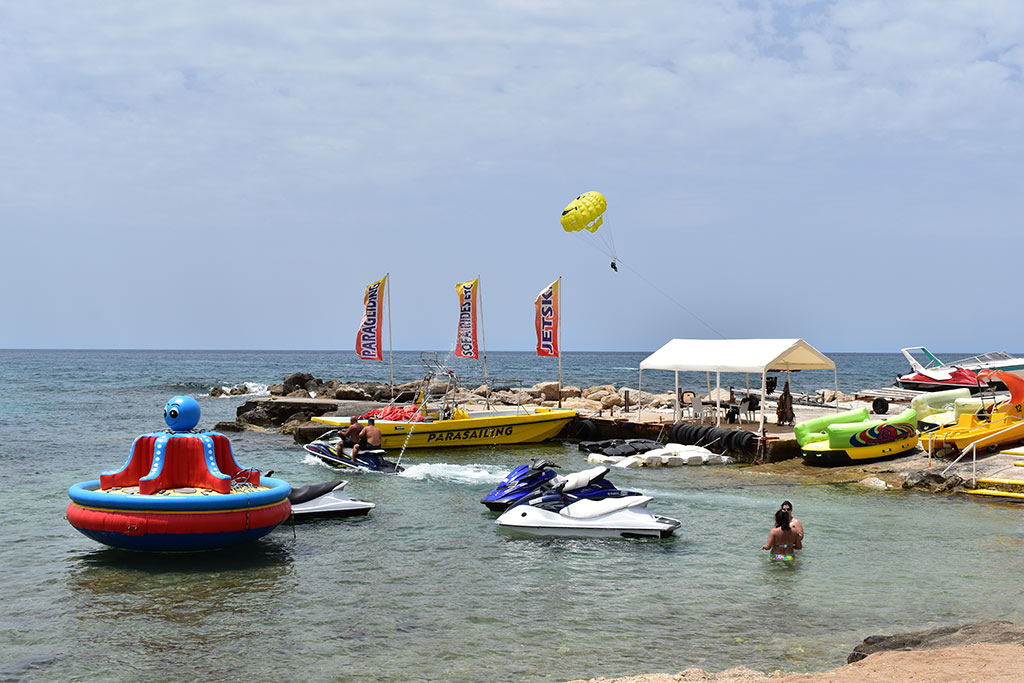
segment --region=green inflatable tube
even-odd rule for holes
[[[825,440],[829,437],[827,430],[829,425],[845,423],[862,423],[868,420],[868,412],[865,407],[828,416],[821,417],[799,423],[793,428],[797,442],[802,447],[809,443]]]
[[[826,427],[827,436],[830,448],[837,449],[848,449],[852,447],[866,446],[895,441],[911,437],[916,435],[917,421],[916,410],[908,407],[905,411],[888,419],[857,423],[834,423]]]

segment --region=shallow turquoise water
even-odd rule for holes
[[[189,677],[271,680],[552,680],[741,665],[762,670],[814,671],[841,665],[850,649],[868,634],[921,629],[991,617],[1024,622],[1019,580],[1024,573],[1024,508],[1006,503],[905,492],[865,492],[845,485],[785,485],[749,466],[615,471],[613,482],[653,494],[652,511],[683,520],[677,537],[660,541],[520,539],[501,534],[479,499],[513,466],[541,454],[571,470],[587,466],[575,446],[556,443],[512,448],[408,452],[405,477],[351,474],[350,495],[378,503],[366,519],[282,526],[263,541],[223,552],[156,556],[105,549],[74,531],[63,518],[67,486],[122,464],[134,435],[161,427],[160,411],[168,396],[212,383],[260,380],[242,358],[228,357],[238,376],[220,360],[201,356],[184,373],[184,389],[150,357],[144,364],[130,354],[100,359],[36,354],[3,366],[4,395],[0,402],[0,480],[9,508],[0,535],[0,556],[6,580],[0,588],[0,678],[38,680],[178,680]],[[285,436],[248,433],[230,436],[240,463],[270,470],[297,485],[334,477]],[[766,538],[773,512],[783,498],[791,499],[807,531],[806,549],[793,567],[773,566],[758,548]],[[201,399],[204,427],[232,416],[239,399]]]

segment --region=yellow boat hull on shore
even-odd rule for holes
[[[949,446],[961,451],[976,441],[978,449],[985,449],[1015,442],[1024,439],[1024,419],[1016,416],[996,413],[987,420],[980,420],[976,415],[962,415],[957,423],[931,432],[926,432],[921,435],[921,447],[934,452]]]
[[[521,410],[472,412],[462,419],[435,419],[418,422],[375,420],[375,425],[381,430],[382,440],[381,447],[385,449],[416,448],[440,448],[456,446],[475,446],[508,445],[540,442],[556,436],[577,414],[575,410],[538,408],[527,412]],[[348,426],[349,418],[324,416],[311,418],[317,422],[334,426]]]

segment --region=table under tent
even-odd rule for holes
[[[716,377],[717,424],[721,423],[721,373],[747,373],[749,386],[749,374],[761,374],[759,428],[763,428],[765,421],[766,377],[768,372],[807,370],[832,370],[838,398],[838,378],[834,362],[802,339],[673,339],[642,361],[640,365],[639,390],[642,398],[642,376],[644,370],[666,370],[675,372],[675,421],[680,419],[679,372],[714,372]]]

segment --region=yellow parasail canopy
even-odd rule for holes
[[[603,223],[603,214],[607,208],[607,203],[605,198],[600,192],[590,191],[579,196],[567,205],[561,215],[561,224],[565,231],[573,232],[585,229],[594,233]]]

